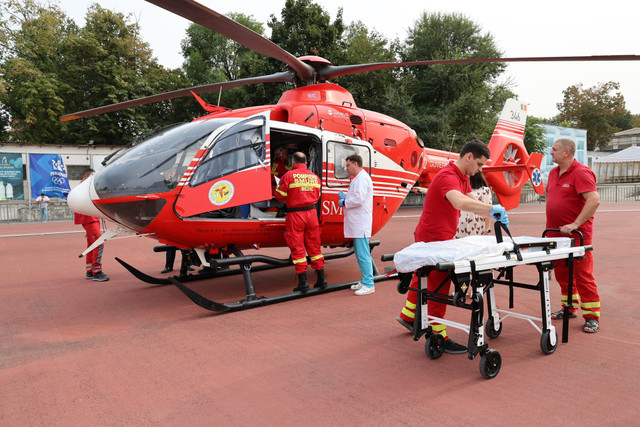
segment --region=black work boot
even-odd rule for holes
[[[307,280],[306,272],[304,272],[297,275],[298,277],[298,286],[292,290],[295,292],[298,291],[300,292],[305,293],[309,290],[309,288]]]
[[[320,288],[325,289],[328,285],[325,276],[324,269],[320,269],[316,270],[317,280],[314,286],[314,288]]]

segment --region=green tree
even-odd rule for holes
[[[4,137],[13,142],[59,143],[65,125],[57,120],[65,108],[64,98],[60,95],[65,86],[60,76],[67,65],[66,59],[62,53],[64,40],[77,29],[56,6],[45,8],[32,0],[27,0],[23,2],[10,1],[0,6],[2,15],[9,17],[0,23],[1,58],[0,73],[3,77],[0,83],[0,101],[4,126],[10,121],[11,130]]]
[[[267,58],[223,36],[196,24],[191,24],[187,30],[186,37],[181,43],[182,54],[185,59],[183,68],[191,86],[201,85],[219,82],[230,81],[266,74]],[[231,89],[223,92],[220,98],[220,104],[225,107],[234,108],[275,102],[277,98],[265,91],[263,85],[259,84]],[[259,34],[264,35],[264,29],[262,24],[245,15],[238,13],[230,13],[228,17]],[[219,92],[202,96],[213,104],[218,104]]]
[[[286,0],[285,4],[280,13],[280,20],[272,14],[267,24],[271,30],[271,41],[297,57],[312,55],[320,56],[335,64],[342,64],[344,60],[343,43],[342,37],[344,30],[344,25],[342,19],[342,9],[339,9],[336,19],[332,23],[329,14],[320,6],[309,0]],[[291,88],[290,84],[272,84],[265,87],[274,100],[278,99],[283,91]],[[283,71],[283,64],[269,57],[265,74]]]
[[[538,125],[546,123],[544,119],[532,116],[528,116],[526,122],[524,136],[524,143],[526,148],[529,153],[538,152],[544,154],[547,150],[547,143],[545,137],[545,129]]]
[[[400,118],[415,129],[428,146],[449,150],[453,139],[455,149],[476,136],[486,142],[492,131],[495,121],[507,98],[514,95],[505,84],[497,84],[496,80],[505,69],[505,65],[498,63],[464,64],[411,67],[404,70],[401,83],[407,86],[406,93],[413,94],[413,102],[419,118],[418,123],[411,123],[411,118]],[[501,56],[490,34],[482,34],[480,27],[469,19],[459,14],[423,13],[410,30],[406,42],[400,46],[400,55],[403,61],[497,57]]]
[[[272,15],[268,25],[272,30],[271,40],[295,56],[318,55],[323,57],[332,62],[340,63],[340,60],[344,59],[342,37],[344,30],[344,24],[342,18],[342,9],[340,8],[336,18],[332,24],[328,13],[320,6],[309,0],[287,0],[281,12],[281,21]]]
[[[604,148],[613,134],[619,131],[628,129],[632,127],[632,116],[625,106],[624,96],[619,92],[619,83],[610,81],[605,83],[601,83],[589,88],[584,89],[582,83],[568,87],[563,91],[564,97],[563,102],[556,105],[560,112],[559,119],[563,121],[568,121],[572,126],[587,130],[587,141],[588,149],[593,151],[596,147]]]
[[[140,38],[138,23],[130,23],[122,14],[113,12],[103,8],[97,4],[92,4],[86,16],[86,25],[79,31],[78,35],[67,39],[65,53],[70,62],[69,66],[64,75],[68,88],[65,94],[67,98],[67,112],[88,109],[151,95],[168,90],[175,86],[187,83],[186,79],[180,79],[180,73],[172,73],[159,66],[151,51],[149,45]],[[164,103],[127,109],[91,117],[69,123],[69,140],[86,142],[92,140],[97,144],[109,144],[116,145],[125,144],[157,125],[163,125],[168,116],[175,119],[178,115],[175,103]]]
[[[343,61],[340,65],[380,62],[394,62],[396,58],[388,40],[377,31],[369,31],[364,23],[359,21],[349,25],[345,31]],[[339,77],[334,81],[350,91],[359,107],[377,111],[383,110],[387,99],[387,92],[396,82],[394,69],[387,69]]]
[[[5,137],[12,141],[31,143],[84,144],[91,140],[98,144],[125,144],[141,134],[158,125],[164,125],[168,120],[179,121],[193,117],[195,108],[184,106],[181,101],[144,106],[70,122],[60,122],[59,117],[66,114],[185,87],[189,84],[181,70],[167,70],[157,64],[148,45],[141,40],[137,23],[131,23],[123,15],[106,10],[95,4],[88,9],[85,27],[79,28],[55,6],[43,6],[32,0],[12,1],[0,5],[2,16],[10,17],[0,22],[0,50],[2,78],[0,82],[0,122],[10,120],[11,130]]]

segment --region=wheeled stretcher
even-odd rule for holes
[[[405,293],[410,289],[418,291],[413,334],[414,340],[418,341],[423,334],[426,338],[425,351],[428,357],[436,360],[444,353],[445,339],[439,334],[432,331],[431,323],[439,323],[468,332],[468,358],[472,360],[480,353],[480,372],[486,378],[495,378],[501,367],[501,357],[498,351],[490,348],[485,339],[485,333],[490,338],[497,338],[501,333],[503,320],[509,317],[525,319],[541,333],[540,347],[545,354],[553,354],[559,341],[552,319],[549,286],[550,274],[557,262],[569,262],[569,294],[572,294],[573,260],[582,256],[593,247],[584,245],[574,246],[573,239],[567,237],[539,238],[522,236],[511,238],[508,228],[496,221],[496,236],[471,236],[460,239],[440,242],[415,243],[392,256],[399,275],[398,292]],[[513,308],[513,288],[522,288],[540,291],[541,318],[496,308],[495,284],[509,286],[509,309]],[[472,311],[469,325],[429,315],[429,301],[435,301]],[[538,272],[538,283],[534,285],[514,281],[514,268],[521,265],[534,265]],[[448,272],[447,278],[432,293],[427,290],[427,278],[433,270]],[[454,286],[452,294],[446,295],[439,291],[450,278]],[[563,342],[568,342],[568,317],[564,317]],[[418,275],[418,288],[410,288],[413,274]],[[511,239],[502,241],[502,227]],[[485,326],[484,305],[487,299],[487,313]],[[559,230],[545,230],[543,237],[549,232]]]

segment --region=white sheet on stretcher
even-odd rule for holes
[[[463,238],[445,241],[433,242],[417,242],[394,254],[394,262],[397,272],[412,272],[423,266],[432,265],[439,263],[464,260],[475,260],[481,258],[501,255],[505,252],[513,251],[513,242],[507,236],[502,243],[497,243],[495,236],[468,236]],[[525,236],[518,236],[513,239],[519,245],[527,243],[557,241],[558,248],[571,247],[571,239],[563,237],[544,238]],[[527,251],[542,250],[541,248],[526,248]]]

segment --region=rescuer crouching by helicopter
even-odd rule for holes
[[[283,175],[275,194],[276,199],[286,203],[285,238],[287,245],[291,251],[291,257],[298,279],[298,285],[293,291],[307,292],[309,288],[306,275],[307,265],[306,254],[308,253],[311,263],[317,274],[317,280],[314,287],[325,288],[327,284],[324,272],[324,258],[321,252],[321,243],[318,216],[316,208],[320,195],[321,184],[319,178],[306,167],[306,155],[301,152],[295,152],[292,156],[292,169]]]

